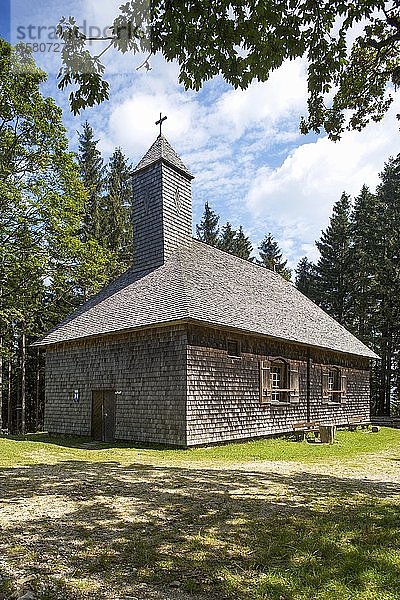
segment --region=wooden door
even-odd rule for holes
[[[99,441],[103,441],[103,391],[92,391],[92,438]]]
[[[114,440],[115,428],[115,392],[110,390],[97,390],[92,392],[92,436],[94,440],[110,442]]]
[[[103,441],[107,442],[111,442],[114,440],[115,426],[115,391],[104,391],[103,394]]]

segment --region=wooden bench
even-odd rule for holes
[[[359,426],[364,429],[369,427],[370,423],[370,421],[359,415],[355,415],[357,416],[348,416],[348,421],[347,426],[349,431],[356,431],[358,426]]]
[[[319,433],[319,424],[313,421],[309,422],[307,421],[304,421],[293,424],[293,432],[297,440],[305,440],[310,433],[314,434],[315,437],[318,437]]]

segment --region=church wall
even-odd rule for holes
[[[181,326],[126,334],[52,346],[47,349],[46,364],[46,390],[45,427],[49,432],[60,434],[91,435],[92,390],[115,390],[116,408],[115,439],[167,444],[186,445],[185,413],[186,397],[186,332]],[[79,400],[74,399],[74,391],[79,391]]]
[[[188,334],[188,364],[187,445],[196,445],[277,434],[291,431],[294,423],[307,420],[307,348],[292,344],[269,341],[263,338],[232,334],[225,331],[200,327],[191,327]],[[310,390],[310,420],[325,424],[346,424],[349,415],[359,415],[369,419],[369,379],[368,360],[310,348],[311,367]],[[299,403],[286,405],[260,404],[260,361],[272,356],[279,357],[297,361],[299,371]],[[347,372],[347,404],[322,404],[322,365],[333,365],[342,367]],[[229,357],[226,349],[228,340],[237,340],[241,347],[241,358]]]

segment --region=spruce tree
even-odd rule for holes
[[[124,270],[131,264],[133,247],[132,204],[132,197],[133,193],[132,186],[131,167],[127,159],[120,148],[116,148],[109,162],[106,180],[106,192],[103,203],[104,209],[102,217],[103,222],[102,227],[104,245],[115,255],[116,263],[116,274]]]
[[[260,260],[257,261],[259,265],[263,266],[268,269],[278,273],[288,281],[291,279],[291,270],[287,268],[287,260],[283,260],[282,252],[278,244],[274,239],[271,233],[268,233],[258,248],[259,252]]]
[[[222,228],[220,238],[218,242],[218,247],[222,250],[232,254],[235,248],[235,240],[237,235],[237,231],[232,228],[231,224],[228,221]]]
[[[298,290],[315,302],[318,298],[317,287],[317,279],[316,266],[306,257],[301,258],[296,268],[295,284]]]
[[[89,261],[87,245],[80,236],[86,196],[73,155],[68,150],[68,140],[61,120],[62,112],[52,99],[43,97],[40,87],[47,78],[21,48],[11,49],[10,45],[0,39],[0,76],[2,92],[0,97],[0,240],[0,364],[3,392],[0,396],[4,421],[14,431],[18,422],[20,430],[33,430],[41,413],[40,406],[42,399],[38,391],[44,389],[37,378],[43,363],[31,343],[65,316],[80,300],[81,285],[89,286],[92,294],[104,281],[104,273],[101,269],[103,250],[96,241],[91,242],[95,250]],[[84,267],[88,276],[80,281],[78,276]],[[90,267],[96,266],[99,270],[95,273]]]
[[[319,305],[329,314],[345,326],[351,326],[351,300],[352,278],[350,270],[350,246],[351,242],[350,213],[351,206],[349,194],[343,193],[339,201],[335,203],[329,226],[322,234],[320,240],[316,242],[320,255],[317,265]]]
[[[400,234],[399,230],[400,214],[400,154],[395,158],[390,158],[380,175],[381,181],[377,188],[378,205],[376,229],[378,233],[376,271],[379,311],[379,341],[377,352],[381,358],[379,378],[379,391],[376,403],[378,414],[390,414],[391,399],[398,405],[400,400],[398,386],[399,377],[400,333],[400,308],[399,304],[400,290]]]
[[[103,225],[102,211],[103,205],[103,197],[105,182],[105,169],[100,151],[98,150],[97,145],[99,140],[95,140],[93,130],[89,123],[86,121],[83,126],[82,131],[79,135],[79,141],[78,162],[82,181],[87,191],[88,196],[85,208],[85,214],[82,229],[82,237],[83,241],[92,240],[102,241],[103,237],[102,225]]]
[[[355,198],[350,220],[351,241],[349,267],[351,279],[351,290],[352,298],[351,307],[352,311],[351,324],[352,330],[365,344],[374,345],[375,317],[377,313],[377,286],[376,271],[379,265],[379,259],[377,255],[379,230],[379,204],[377,196],[370,191],[368,187],[364,185],[361,190],[359,195]]]
[[[216,247],[219,245],[219,230],[218,223],[220,217],[212,210],[206,201],[202,219],[200,224],[196,225],[196,233],[199,240]]]
[[[250,257],[253,250],[253,247],[249,237],[244,234],[242,225],[240,226],[238,231],[233,241],[232,253],[237,256],[243,259],[251,261],[253,260]]]

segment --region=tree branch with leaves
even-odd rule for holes
[[[320,2],[313,0],[222,0],[218,2],[155,0],[133,0],[121,6],[110,28],[110,36],[99,38],[99,43],[108,42],[94,55],[87,48],[88,38],[79,30],[73,17],[61,19],[57,32],[64,43],[59,81],[60,89],[73,88],[70,95],[71,110],[76,114],[82,109],[108,99],[109,85],[104,79],[105,67],[100,58],[113,49],[122,53],[144,54],[146,58],[140,66],[149,69],[152,56],[161,52],[167,61],[176,61],[180,67],[179,82],[187,89],[199,90],[206,81],[219,74],[234,88],[246,89],[253,80],[264,81],[287,60],[305,58],[308,66],[308,114],[301,119],[301,132],[320,131],[323,127],[331,139],[338,140],[346,128],[360,130],[371,120],[380,121],[393,100],[393,91],[400,83],[400,5],[399,1],[368,0],[349,2],[341,0],[327,0]],[[363,30],[350,46],[348,39],[355,26]]]

